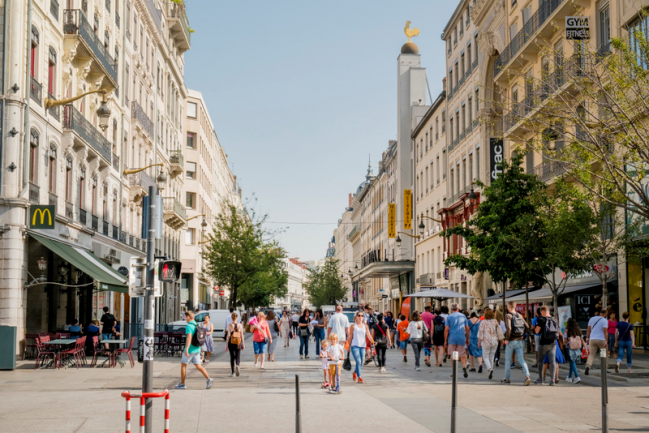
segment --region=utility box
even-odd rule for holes
[[[0,370],[14,370],[16,366],[16,356],[17,334],[17,328],[10,326],[0,326]]]

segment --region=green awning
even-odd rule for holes
[[[89,251],[29,232],[29,235],[51,251],[74,266],[93,278],[97,283],[97,288],[101,291],[111,291],[123,293],[128,293],[128,287],[126,278]]]

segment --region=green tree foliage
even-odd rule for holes
[[[216,218],[213,230],[209,235],[203,253],[206,263],[204,271],[213,278],[216,283],[230,289],[229,307],[233,308],[243,304],[248,307],[269,306],[274,296],[280,297],[286,295],[287,275],[281,259],[285,256],[284,252],[271,235],[263,229],[263,224],[267,217],[257,218],[253,211],[245,212],[229,202]]]
[[[338,265],[339,261],[335,259],[327,259],[323,267],[312,271],[309,276],[304,288],[309,296],[310,302],[319,309],[322,305],[334,305],[344,298],[346,294],[346,289],[343,285],[342,279],[338,273]]]

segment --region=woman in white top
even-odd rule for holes
[[[350,331],[349,333],[352,338],[351,345],[351,353],[355,361],[355,369],[353,375],[353,379],[354,381],[358,380],[358,383],[363,383],[363,379],[361,377],[362,367],[365,357],[366,339],[370,340],[373,345],[374,342],[369,329],[366,323],[364,323],[364,313],[360,311],[355,314],[354,322],[350,327]]]
[[[416,311],[414,311],[411,316],[411,321],[410,321],[406,331],[410,336],[410,342],[412,346],[414,352],[415,360],[415,370],[420,371],[420,357],[421,351],[423,347],[424,335],[424,330],[429,331],[426,325],[421,319],[420,314]]]
[[[283,311],[282,316],[280,322],[280,327],[281,335],[284,340],[284,347],[288,347],[289,345],[289,336],[290,320],[287,311]]]

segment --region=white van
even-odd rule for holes
[[[219,310],[206,310],[195,312],[195,321],[199,323],[204,321],[205,315],[209,314],[210,320],[214,327],[214,337],[222,336],[223,340],[226,338],[225,325],[226,318],[231,316],[230,310],[223,309]],[[179,327],[184,327],[187,323],[183,320],[181,321],[176,321],[168,324],[168,326]],[[241,312],[235,310],[238,315],[238,320],[240,323]]]

